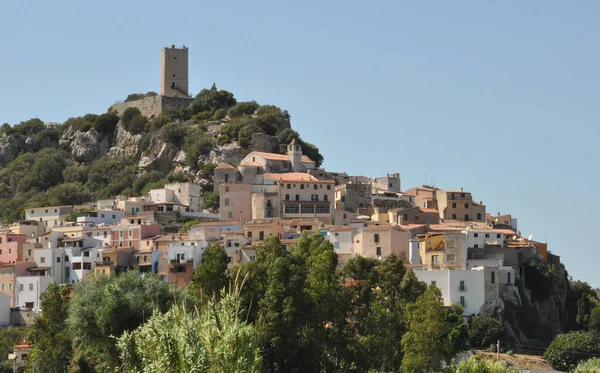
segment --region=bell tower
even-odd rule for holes
[[[291,166],[293,172],[301,172],[305,171],[305,167],[302,163],[302,152],[300,144],[297,143],[295,137],[288,146],[288,156],[290,160]]]
[[[171,97],[189,97],[188,80],[188,48],[184,46],[181,48],[176,48],[174,44],[171,47],[162,49],[161,54],[161,95]]]

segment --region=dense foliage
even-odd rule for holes
[[[544,356],[547,362],[555,369],[565,371],[569,371],[575,368],[579,362],[595,356],[600,356],[600,336],[592,332],[579,332],[581,331],[558,335],[546,350]]]
[[[218,245],[211,245],[206,248],[202,256],[202,261],[194,272],[192,282],[189,287],[191,291],[195,294],[197,298],[207,300],[217,297],[229,284],[229,279],[227,275],[228,257],[224,249]]]
[[[468,333],[471,346],[476,347],[490,347],[490,345],[495,344],[503,331],[503,327],[501,322],[489,316],[481,315],[476,315],[470,320],[469,331]]]
[[[600,372],[600,358],[595,357],[581,362],[579,363],[574,371],[574,373],[595,373]]]
[[[480,360],[474,357],[461,361],[460,363],[452,367],[448,370],[449,372],[468,373],[518,373],[522,371],[518,368],[507,366],[506,363],[500,361]]]
[[[22,342],[23,338],[27,336],[28,332],[27,328],[17,327],[10,327],[6,328],[0,328],[0,373],[13,373],[13,362],[7,359],[9,354],[13,353],[13,346]]]

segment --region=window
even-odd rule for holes
[[[85,251],[84,253],[84,257],[89,257],[90,256],[90,252],[89,251]]]
[[[9,290],[12,290],[12,283],[9,283]]]
[[[451,193],[451,200],[454,200],[455,198],[455,194],[453,193]]]
[[[481,213],[477,213],[477,220],[480,221],[481,219]]]
[[[464,198],[465,197],[465,193],[461,193],[461,198]]]
[[[448,262],[451,262],[455,261],[455,254],[447,254],[447,257],[446,258]]]
[[[465,203],[465,208],[469,208],[469,203]]]
[[[381,247],[376,247],[376,254],[377,256],[381,256]]]
[[[452,208],[457,208],[457,203],[455,202],[452,203]]]
[[[230,203],[229,199],[225,199],[224,202],[224,204],[225,206],[229,206],[229,201]]]
[[[380,242],[380,238],[379,234],[374,234],[374,242],[376,243]]]
[[[341,196],[341,202],[345,202],[345,196]]]
[[[5,284],[2,284],[1,289],[3,292],[5,289]]]
[[[289,201],[289,196],[290,198],[289,194],[286,194],[285,197],[285,201]]]
[[[313,188],[314,186],[314,190],[317,190],[318,189],[318,185],[316,184],[314,184]]]
[[[467,221],[471,220],[469,218],[469,214],[465,214],[464,216],[464,220]]]
[[[316,207],[316,213],[330,213],[330,205],[328,204],[317,204]]]
[[[9,276],[12,276],[13,274],[13,270],[11,267],[8,271]]]
[[[304,214],[311,214],[315,213],[315,205],[311,204],[302,204],[301,207],[300,212]]]
[[[464,296],[460,296],[460,303],[462,307],[465,307],[466,305],[466,301]]]
[[[490,234],[488,233],[486,233],[485,236],[485,238],[490,238]]]
[[[324,195],[324,201],[328,201],[328,196],[326,195]]]
[[[299,196],[297,193],[295,196],[295,200],[298,201],[300,200]]]
[[[287,184],[287,189],[291,189],[291,184]]]
[[[438,264],[438,255],[433,255],[432,258],[432,265],[437,266]]]
[[[452,214],[452,220],[456,220],[457,216],[456,214]]]
[[[226,173],[224,176],[224,182],[227,183],[229,178],[229,174]]]
[[[327,190],[331,190],[331,185],[327,185]]]
[[[228,212],[228,219],[232,219],[233,217],[233,213],[232,212]]]
[[[318,201],[318,195],[316,194],[312,194],[311,197],[311,201]]]
[[[61,261],[60,259],[62,258],[58,257],[56,259],[57,264],[58,263],[62,262]]]
[[[461,280],[459,286],[459,291],[466,291],[466,287],[465,282],[464,280]]]
[[[23,292],[22,291],[24,290],[24,286],[25,285],[21,284],[19,286],[19,291]]]
[[[247,234],[247,238],[252,238],[252,231],[248,231]]]
[[[474,233],[474,238],[478,238],[478,233]]]
[[[264,231],[260,231],[259,234],[259,240],[262,240],[260,241],[264,240]]]
[[[511,284],[511,273],[509,272],[507,272],[507,283],[510,284]]]
[[[340,245],[340,243],[338,242],[334,242],[334,249],[339,249]]]
[[[304,189],[304,184],[301,184],[300,187],[300,189]]]
[[[83,269],[86,270],[91,270],[91,263],[83,263]]]
[[[72,269],[75,270],[80,270],[81,268],[81,263],[75,262],[72,265]]]
[[[41,257],[40,260],[41,263],[45,263],[46,262],[45,257]]]
[[[33,283],[30,283],[28,289],[29,287],[29,291],[33,291],[34,285],[33,287]]]
[[[501,234],[498,234],[496,235],[499,240],[501,238]]]
[[[285,213],[292,214],[299,213],[299,205],[295,204],[291,205],[290,204],[286,204],[284,209]]]
[[[64,259],[65,262],[69,262],[69,257],[67,256],[65,256]]]
[[[477,248],[475,249],[479,248],[479,245],[478,244],[474,244],[474,248]]]
[[[494,284],[495,282],[495,273],[493,270],[491,273],[491,283]]]

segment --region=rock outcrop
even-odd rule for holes
[[[0,164],[5,165],[15,159],[19,154],[32,151],[31,145],[27,144],[25,139],[19,135],[12,135],[8,136],[5,134],[0,135]]]

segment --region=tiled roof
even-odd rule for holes
[[[271,153],[261,152],[257,152],[255,153],[259,155],[266,159],[270,160],[289,161],[289,156],[287,155]],[[306,155],[302,155],[301,161],[304,163],[316,163]]]
[[[211,227],[226,226],[230,226],[242,224],[242,222],[240,221],[218,221],[214,222],[207,222],[194,225],[194,227]]]
[[[312,175],[307,173],[297,172],[290,172],[286,173],[264,173],[264,180],[276,180],[282,182],[305,182],[316,183],[335,184],[335,181],[331,180],[320,180]]]
[[[439,211],[435,209],[423,208],[419,208],[420,212],[427,213],[434,213],[439,214]]]
[[[351,227],[347,226],[337,226],[330,229],[328,230],[331,232],[335,232],[352,231],[356,229],[356,228]]]
[[[255,167],[262,167],[262,165],[257,162],[249,161],[251,162],[246,162],[240,165],[240,166]]]
[[[234,169],[236,168],[228,164],[222,164],[215,168],[218,169]]]

